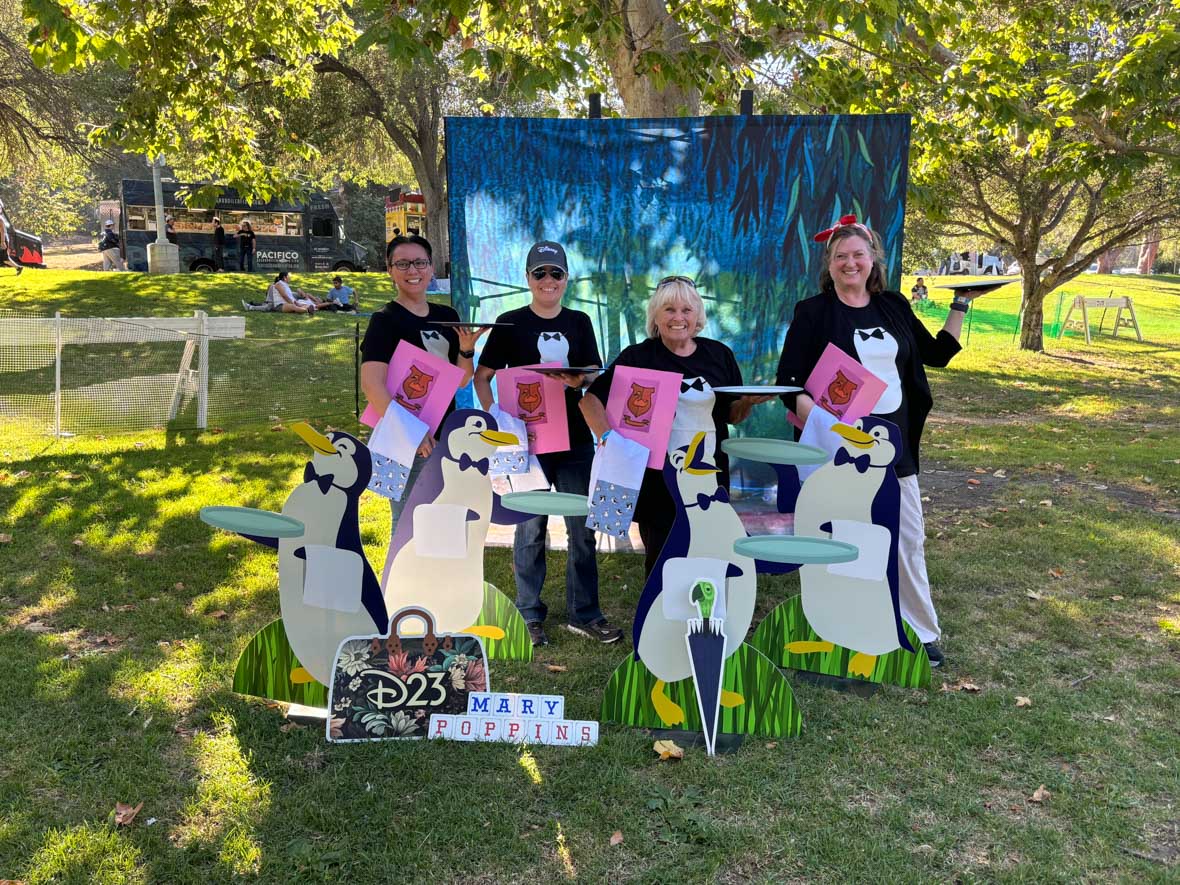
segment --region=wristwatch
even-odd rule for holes
[[[472,359],[475,355],[474,349],[468,350],[463,350],[461,348],[458,352],[458,356],[462,358]]]
[[[956,295],[953,300],[950,306],[950,309],[966,313],[969,309],[971,304],[970,300],[962,296]]]

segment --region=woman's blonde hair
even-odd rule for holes
[[[884,291],[886,278],[883,246],[878,235],[861,224],[838,226],[825,244],[820,273],[820,288],[823,293],[835,293],[835,285],[829,270],[829,265],[836,247],[840,242],[855,237],[867,243],[873,259],[873,267],[866,282],[866,290],[871,295]]]
[[[696,328],[692,331],[694,336],[703,330],[707,321],[704,303],[694,283],[690,278],[682,276],[671,276],[661,279],[647,304],[646,319],[646,330],[649,338],[658,338],[656,318],[665,305],[672,302],[685,302],[695,308],[697,316]]]

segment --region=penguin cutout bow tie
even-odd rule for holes
[[[873,338],[884,341],[884,334],[882,328],[878,328],[871,331],[857,330],[858,335],[863,342]]]
[[[486,476],[489,469],[489,458],[477,460],[473,459],[466,453],[462,453],[458,461],[461,470],[465,470],[472,466],[482,474]]]
[[[839,448],[836,453],[834,459],[835,466],[841,466],[848,463],[853,464],[858,473],[865,473],[870,465],[870,455],[866,454],[854,457],[847,452],[844,448]]]
[[[422,334],[423,340],[441,340],[442,336],[440,332],[434,331],[423,331]]]
[[[681,393],[684,393],[690,390],[704,391],[704,380],[701,378],[697,378],[692,381],[681,381]]]
[[[713,502],[729,503],[730,499],[729,492],[723,487],[719,486],[712,496],[701,493],[696,494],[696,502],[685,505],[687,506],[697,506],[703,511],[707,511]]]
[[[304,474],[304,482],[307,483],[314,481],[318,486],[322,494],[326,494],[333,484],[334,478],[332,474],[321,475],[317,473],[313,464],[309,462],[306,464]]]
[[[556,340],[561,341],[562,337],[561,333],[542,333],[541,340],[543,341]]]

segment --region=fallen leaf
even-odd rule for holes
[[[997,478],[1006,478],[1006,470],[1000,469],[995,471],[992,475]]]
[[[44,624],[39,621],[34,620],[24,624],[24,629],[29,632],[36,633],[46,633],[51,632],[52,628],[49,626]]]
[[[1117,722],[1117,717],[1114,715],[1102,716],[1103,721],[1112,722]]]
[[[656,740],[653,745],[653,751],[659,755],[661,761],[665,761],[670,759],[677,760],[682,759],[685,751],[671,740]]]
[[[609,842],[610,846],[613,847],[623,843],[624,839],[622,832],[617,829],[611,836]]]
[[[971,486],[976,486],[980,485],[980,480],[972,478],[967,480],[967,484]]]
[[[182,582],[178,582],[174,584],[174,590],[178,591],[184,591],[185,586]]]
[[[767,742],[765,746],[768,749],[773,749],[777,748],[778,744],[777,742]]]
[[[292,721],[288,721],[279,727],[279,730],[283,733],[288,733],[295,730],[301,730],[306,726],[304,726]]]
[[[1049,569],[1049,575],[1055,579],[1059,579],[1064,576],[1064,572],[1059,569]]]
[[[25,470],[21,470],[14,474],[13,473],[13,478],[18,479],[22,479],[27,477],[31,475],[30,471]]]
[[[1028,801],[1034,803],[1041,804],[1051,797],[1052,793],[1042,783],[1034,792]]]
[[[117,802],[115,808],[115,822],[117,826],[129,826],[133,821],[143,806],[143,801],[134,806],[125,803]]]
[[[0,536],[0,543],[12,543],[12,534],[2,533]]]
[[[1125,598],[1121,595],[1113,595],[1109,598],[1113,601],[1121,601]]]
[[[978,685],[972,682],[964,680],[958,680],[952,683],[943,683],[940,690],[944,692],[951,692],[960,691],[972,693],[977,693],[982,690]]]
[[[1053,503],[1051,499],[1045,499],[1038,502],[1040,506],[1048,507],[1052,507]]]
[[[560,673],[568,671],[568,667],[563,665],[553,664],[546,664],[546,671],[553,673]]]
[[[228,612],[219,609],[209,613],[210,617],[215,619],[222,620],[228,618]]]
[[[137,448],[144,448],[146,444],[141,441],[139,441],[134,443],[134,447]]]
[[[1032,590],[1026,590],[1026,597],[1033,600],[1038,600],[1042,599],[1042,595]]]
[[[1032,703],[1031,699],[1025,696],[1016,696],[1015,701],[1016,707],[1031,707]]]
[[[974,468],[974,473],[979,474],[987,474],[988,472],[987,470],[979,467]]]
[[[80,538],[75,538],[72,542],[73,545],[78,547],[83,546],[85,542]]]
[[[136,610],[136,604],[123,604],[115,607],[115,611],[122,612],[128,612]]]
[[[273,432],[281,431],[285,429],[284,425],[280,423],[281,424],[276,424],[270,427],[270,430]]]

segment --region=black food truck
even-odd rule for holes
[[[319,195],[304,203],[268,202],[245,202],[230,188],[224,188],[213,209],[187,208],[176,192],[194,190],[199,186],[165,181],[162,186],[165,214],[172,216],[182,271],[215,271],[213,218],[219,218],[226,233],[223,261],[225,270],[238,270],[238,241],[234,235],[240,223],[248,220],[256,236],[255,270],[260,272],[295,271],[362,271],[366,269],[366,248],[346,238],[340,219],[330,201]],[[147,272],[147,244],[157,240],[157,225],[152,181],[148,180],[122,180],[120,231],[128,269]]]

